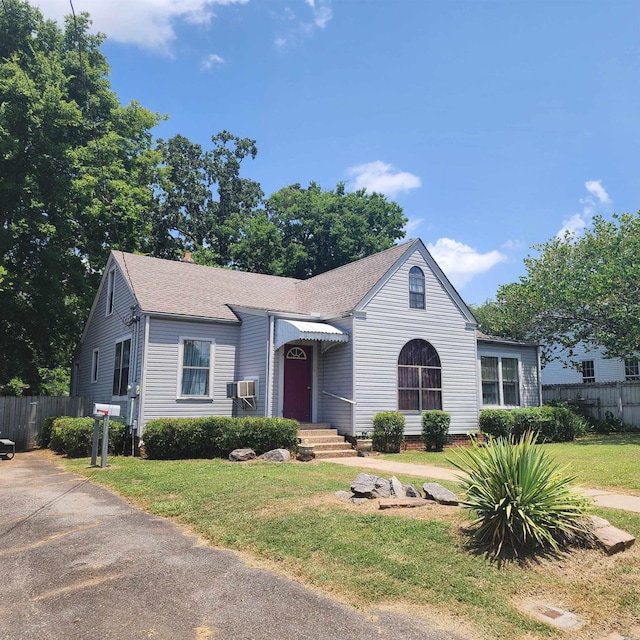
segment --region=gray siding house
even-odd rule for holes
[[[129,424],[141,431],[147,421],[160,417],[222,415],[285,416],[307,423],[329,423],[343,434],[352,436],[371,429],[374,413],[397,409],[406,415],[406,436],[420,435],[422,410],[441,409],[451,413],[451,436],[477,430],[479,410],[483,407],[540,405],[538,351],[536,346],[479,335],[476,320],[420,240],[414,240],[306,280],[261,275],[112,251],[72,365],[72,392],[100,402],[120,404]]]

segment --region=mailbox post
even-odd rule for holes
[[[100,418],[104,419],[103,420],[102,450],[101,453],[101,468],[105,468],[107,464],[109,424],[109,416],[116,417],[120,415],[120,405],[94,404],[93,413],[95,419],[94,426],[94,431],[92,449],[92,455],[91,466],[97,466],[97,454],[99,435]]]

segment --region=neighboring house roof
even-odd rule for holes
[[[485,334],[478,330],[476,330],[476,337],[479,342],[492,343],[517,346],[522,346],[537,347],[540,345],[538,343],[522,341],[507,338],[492,336]]]
[[[114,251],[112,256],[128,283],[143,312],[238,321],[231,307],[245,307],[280,312],[307,314],[315,312],[329,315],[350,312],[399,260],[407,252],[421,241],[413,240],[305,280],[258,274],[149,257]]]

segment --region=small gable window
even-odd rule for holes
[[[425,309],[425,279],[423,271],[419,267],[415,266],[409,270],[409,288],[410,308],[421,309]]]
[[[115,269],[111,269],[108,274],[107,288],[106,311],[107,316],[112,314],[114,306],[115,284]]]
[[[414,339],[405,344],[400,353],[398,361],[398,407],[400,411],[414,411],[419,412],[427,410],[442,410],[442,398],[441,365],[439,356],[435,349],[429,342],[419,339]]]

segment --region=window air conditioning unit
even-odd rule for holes
[[[255,398],[255,380],[248,380],[246,381],[238,381],[227,384],[227,397],[243,399],[248,398]]]

